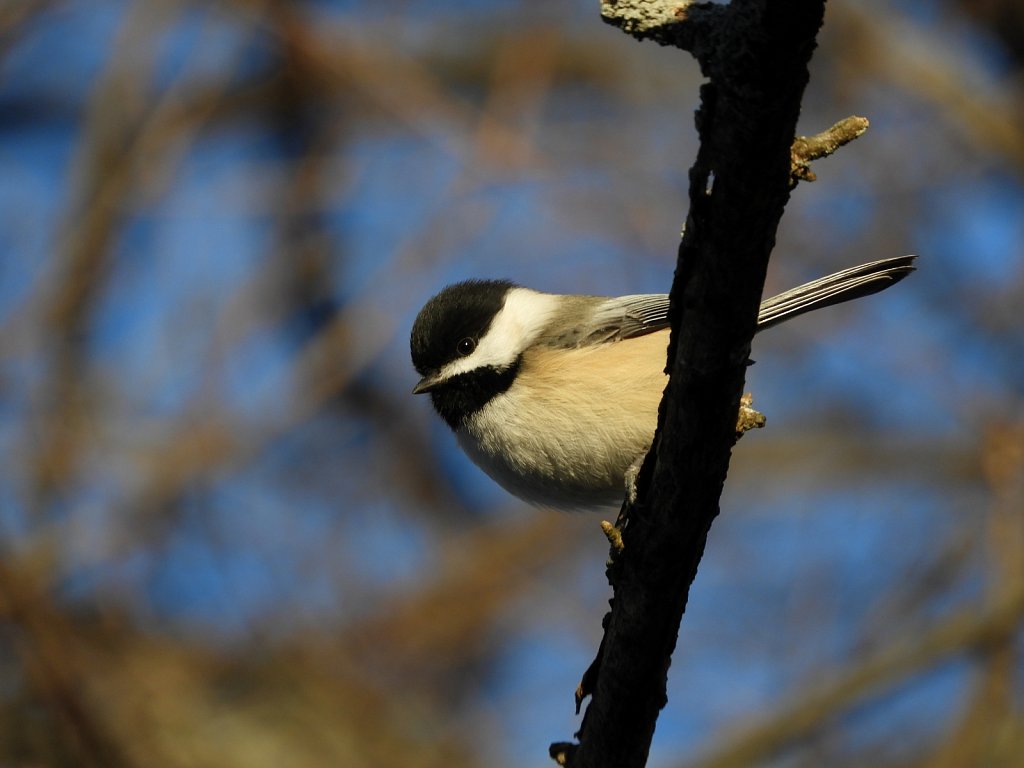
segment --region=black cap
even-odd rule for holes
[[[448,286],[426,303],[414,322],[410,342],[412,361],[417,371],[423,376],[435,373],[446,364],[459,357],[459,342],[468,338],[477,343],[486,333],[494,318],[504,305],[507,292],[516,285],[506,280],[471,280]]]

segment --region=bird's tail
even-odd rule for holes
[[[828,275],[786,291],[762,302],[759,310],[757,331],[760,331],[807,312],[844,302],[881,291],[898,282],[914,270],[914,254],[875,261]]]

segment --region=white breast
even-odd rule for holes
[[[624,496],[624,475],[629,466],[648,451],[656,427],[658,406],[667,380],[664,374],[668,330],[628,340],[573,350],[535,349],[525,354],[519,374],[511,389],[491,400],[456,433],[461,446],[472,460],[507,490],[532,504],[561,508],[617,506]]]

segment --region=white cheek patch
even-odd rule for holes
[[[484,367],[506,368],[512,364],[550,322],[559,305],[558,296],[541,293],[524,288],[513,288],[508,292],[504,306],[495,317],[483,338],[479,339],[475,351],[468,356],[454,360],[441,369],[441,378],[445,379]]]

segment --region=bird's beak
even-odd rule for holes
[[[434,388],[440,383],[440,379],[436,376],[426,376],[422,377],[412,390],[412,394],[416,395],[430,392]]]

